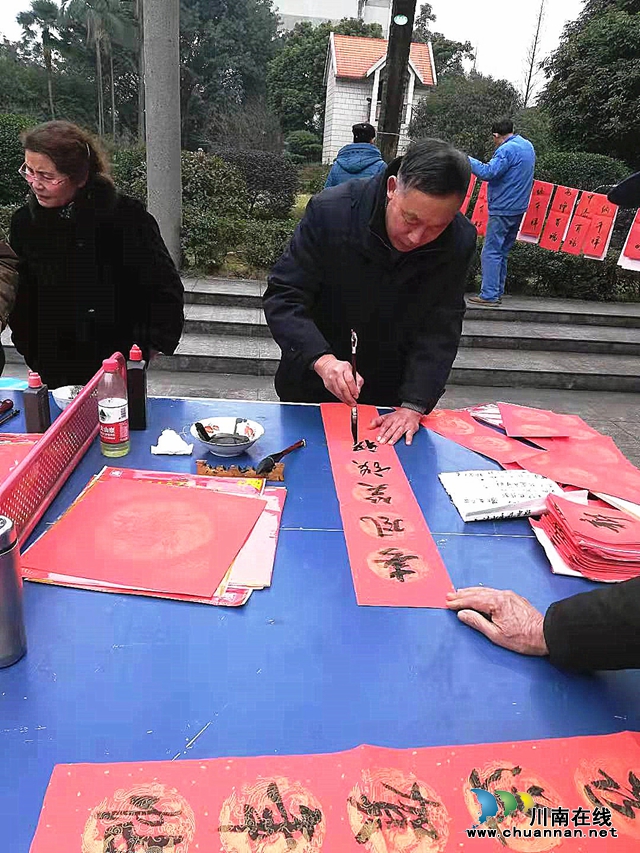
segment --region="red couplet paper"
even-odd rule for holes
[[[422,426],[469,449],[482,454],[502,465],[518,461],[522,458],[534,454],[540,454],[539,450],[513,438],[511,438],[496,430],[478,423],[469,412],[437,409],[421,419]]]
[[[541,238],[539,242],[540,247],[552,251],[559,251],[569,224],[570,217],[570,213],[560,213],[552,210],[547,218]]]
[[[559,414],[552,411],[499,402],[498,406],[507,435],[516,438],[528,438],[534,440],[535,438],[564,437],[576,436],[585,438],[589,438],[599,434],[585,423],[580,417],[575,415]]]
[[[614,225],[615,220],[615,216],[594,215],[591,220],[591,224],[583,248],[583,254],[587,257],[597,259],[603,259],[606,255]]]
[[[560,484],[585,488],[596,494],[606,494],[640,504],[640,471],[625,458],[615,446],[608,443],[605,437],[599,436],[594,438],[581,441],[572,440],[556,447],[555,442],[562,442],[562,439],[554,439],[554,448],[537,455],[525,457],[518,460],[524,469],[541,474]]]
[[[366,746],[335,754],[230,758],[109,764],[58,765],[54,768],[30,853],[52,853],[165,850],[174,853],[278,853],[289,850],[299,853],[394,853],[447,853],[457,849],[512,850],[527,853],[607,851],[630,853],[638,848],[640,833],[637,780],[640,775],[640,736],[630,731],[612,735],[473,745],[442,746],[403,750]],[[485,805],[473,790],[492,793],[494,811],[481,817]],[[479,826],[499,834],[493,841],[467,834]],[[562,830],[560,837],[543,833],[551,827]]]
[[[640,261],[640,210],[638,210],[628,236],[623,252],[624,256],[632,260]]]
[[[576,213],[573,217],[569,226],[562,248],[562,252],[576,255],[580,255],[587,238],[591,224],[591,219],[586,216],[580,216]]]
[[[476,176],[472,173],[469,183],[465,198],[461,207],[461,212],[466,215],[472,196],[473,192],[477,182]]]
[[[247,539],[265,506],[264,500],[221,493],[206,489],[182,487],[152,481],[127,479],[123,477],[96,482],[22,557],[25,568],[138,590],[203,597],[211,597]]]
[[[361,428],[360,441],[354,446],[350,426],[350,409],[342,404],[322,404],[321,409],[357,600],[359,605],[423,607],[446,608],[446,595],[453,587],[441,557],[395,451],[390,445],[376,443],[374,433]],[[373,406],[358,406],[359,422],[363,427],[379,415]]]
[[[525,236],[535,238],[539,238],[542,232],[546,216],[550,203],[554,185],[548,182],[534,181],[533,187],[528,208],[526,212],[520,228],[520,233]]]
[[[574,209],[579,192],[577,189],[564,186],[557,186],[553,198],[550,211],[571,216]]]
[[[582,192],[578,201],[575,213],[575,217],[586,217],[591,215],[593,210],[598,203],[598,194],[587,192]],[[600,199],[605,198],[606,200],[606,196],[600,196]]]
[[[19,465],[32,449],[36,442],[23,440],[4,442],[4,436],[0,436],[0,453],[0,482],[4,481],[11,472]]]
[[[489,215],[488,206],[488,183],[482,182],[471,220],[472,224],[476,227],[477,231],[480,236],[485,236]]]

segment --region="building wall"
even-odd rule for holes
[[[351,126],[357,122],[369,121],[370,103],[368,99],[372,95],[373,78],[362,80],[352,80],[336,79],[333,68],[328,73],[323,146],[323,163],[332,163],[341,147],[353,141]],[[403,154],[409,143],[408,126],[402,124],[398,149],[399,154]],[[429,93],[429,88],[416,84],[413,101],[413,109]]]
[[[372,79],[360,80],[352,80],[336,79],[333,71],[328,75],[327,88],[327,99],[325,111],[325,124],[323,144],[323,162],[328,163],[333,161],[339,149],[346,144],[353,142],[353,137],[351,129],[353,124],[369,120],[370,103],[367,99],[371,97],[372,91]]]
[[[358,17],[358,0],[275,0],[274,5],[282,21],[282,29],[292,29],[295,24],[300,21],[310,21],[316,25],[325,21],[338,21],[345,17]],[[378,22],[383,28],[384,37],[388,36],[391,0],[367,0],[363,10],[363,20],[368,23]]]

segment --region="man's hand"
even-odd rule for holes
[[[543,628],[544,616],[525,599],[512,591],[505,591],[482,587],[473,587],[459,590],[447,595],[447,607],[458,612],[458,618],[465,624],[478,630],[496,644],[505,648],[522,654],[543,656],[548,654]]]
[[[315,363],[314,370],[322,380],[326,389],[337,398],[351,407],[356,405],[364,380],[360,375],[356,373],[356,380],[354,381],[352,368],[349,362],[338,360],[334,355],[328,354],[320,357]]]
[[[373,419],[370,424],[369,429],[380,429],[376,440],[381,444],[394,444],[406,434],[406,445],[411,445],[414,435],[418,432],[422,415],[413,410],[400,407],[393,412]]]

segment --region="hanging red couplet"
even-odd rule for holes
[[[597,259],[603,259],[606,254],[614,224],[615,219],[615,215],[607,215],[597,214],[592,217],[588,233],[583,248],[583,254],[587,257]]]
[[[623,251],[624,256],[632,260],[640,261],[640,209],[636,214]]]
[[[520,233],[527,237],[538,239],[542,233],[546,216],[550,203],[554,187],[552,183],[540,181],[534,181],[533,187],[528,208],[526,212],[521,226]]]
[[[564,186],[557,186],[553,198],[551,206],[551,211],[561,214],[568,214],[570,218],[574,208],[579,191],[577,189]]]
[[[591,225],[591,218],[584,216],[580,216],[576,213],[572,220],[564,242],[562,248],[563,252],[575,255],[580,255],[587,238],[588,233]]]
[[[471,220],[472,224],[476,227],[478,234],[483,237],[486,233],[489,213],[488,208],[488,186],[486,182],[482,182],[474,210]]]
[[[446,594],[454,589],[441,557],[394,448],[387,444],[377,444],[374,432],[362,430],[359,442],[354,445],[351,433],[349,408],[342,404],[322,404],[321,410],[358,605],[365,605],[446,608]],[[370,406],[358,406],[360,425],[367,425],[378,416],[377,408]]]
[[[473,192],[477,182],[476,176],[472,173],[469,183],[465,198],[461,207],[461,211],[463,214],[467,213]]]
[[[552,210],[549,215],[545,224],[542,236],[539,242],[540,247],[555,252],[559,251],[569,224],[570,217],[570,213],[562,213]]]

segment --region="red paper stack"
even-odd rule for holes
[[[601,581],[622,581],[640,575],[640,521],[627,514],[610,508],[594,505],[580,505],[563,498],[551,495],[547,499],[548,512],[542,515],[537,526],[543,530],[568,567],[592,580]]]
[[[220,479],[201,476],[106,468],[92,480],[65,513],[22,556],[23,575],[26,579],[98,591],[125,593],[211,604],[245,604],[253,590],[270,584],[285,489],[263,490],[262,481]]]

